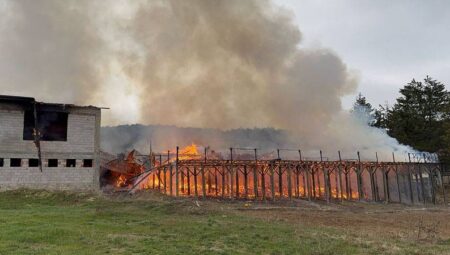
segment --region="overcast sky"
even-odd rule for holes
[[[440,1],[436,0],[426,1],[385,1],[351,0],[330,1],[318,0],[275,0],[278,4],[283,5],[292,10],[303,36],[303,46],[310,47],[320,46],[332,49],[340,56],[350,69],[358,71],[360,77],[359,91],[365,95],[373,105],[382,104],[386,101],[393,103],[398,95],[398,90],[413,78],[422,79],[428,75],[444,83],[449,89],[450,81],[450,1]],[[347,109],[352,103],[354,96],[344,98],[344,105]]]
[[[392,104],[398,96],[398,90],[413,78],[422,80],[427,74],[450,87],[450,1],[440,0],[429,0],[425,1],[413,0],[379,0],[375,1],[369,0],[274,0],[274,2],[285,7],[290,10],[302,34],[302,41],[299,47],[311,48],[316,47],[324,47],[332,50],[339,55],[349,68],[359,74],[359,87],[357,92],[363,93],[374,106],[387,102]],[[349,108],[353,102],[356,95],[351,95],[344,98],[344,107]],[[0,1],[0,12],[8,1]]]

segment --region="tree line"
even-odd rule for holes
[[[438,154],[440,161],[446,163],[450,163],[450,93],[446,90],[445,85],[438,81],[428,76],[422,81],[413,80],[400,89],[400,95],[393,105],[384,104],[375,109],[362,94],[358,95],[351,111],[354,114],[367,120],[368,125],[385,130],[388,135],[396,139],[402,144],[411,146],[416,150]]]

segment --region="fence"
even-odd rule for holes
[[[302,159],[300,154],[299,160],[285,160],[278,157],[274,159],[258,159],[256,149],[254,159],[240,159],[231,149],[230,158],[226,159],[208,158],[205,151],[205,156],[171,155],[169,151],[164,162],[161,154],[159,162],[151,171],[138,176],[134,188],[149,189],[155,189],[169,195],[178,196],[213,197],[240,199],[268,200],[301,198],[310,200],[339,201],[366,201],[413,204],[418,203],[439,203],[437,197],[441,197],[446,204],[445,190],[440,184],[441,178],[440,174],[441,164],[433,162],[428,163],[425,157],[423,161],[407,162],[378,162],[360,161],[358,152],[358,160],[346,160],[324,161],[321,154],[320,160]]]

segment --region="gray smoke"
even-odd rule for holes
[[[369,128],[342,110],[341,97],[355,92],[357,80],[338,56],[329,50],[321,48],[308,49],[301,46],[302,35],[293,21],[291,13],[266,0],[213,0],[91,1],[25,0],[9,1],[3,0],[0,5],[0,33],[0,84],[3,93],[33,95],[42,100],[109,106],[112,110],[105,114],[104,124],[132,123],[132,122],[225,130],[240,128],[272,128],[286,130],[290,133],[289,145],[311,149],[348,150],[380,151],[407,150],[381,131]]]
[[[174,150],[177,146],[184,147],[193,143],[198,145],[209,146],[211,150],[222,151],[227,151],[231,147],[239,147],[258,148],[264,152],[273,150],[275,148],[285,148],[289,143],[289,134],[285,131],[268,128],[260,129],[238,129],[225,131],[216,129],[194,128],[181,128],[173,126],[149,125],[122,125],[111,127],[103,127],[101,132],[102,138],[102,147],[105,151],[116,154],[134,149],[144,153],[148,153],[150,149],[150,143],[154,151],[161,151]],[[109,139],[114,136],[116,139]]]
[[[102,51],[101,42],[95,31],[91,28],[90,13],[87,2],[63,1],[22,1],[2,1],[0,5],[1,12],[0,17],[0,83],[2,93],[10,93],[33,96],[43,100],[62,102],[95,103],[96,89],[101,81],[101,75],[95,67],[96,58]]]

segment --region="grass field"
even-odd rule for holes
[[[445,208],[422,208],[350,203],[346,205],[327,205],[303,201],[278,203],[252,203],[241,201],[197,201],[186,198],[175,199],[152,193],[141,193],[134,196],[118,195],[86,194],[21,190],[0,193],[0,254],[381,254],[450,254],[450,217],[449,210]]]

